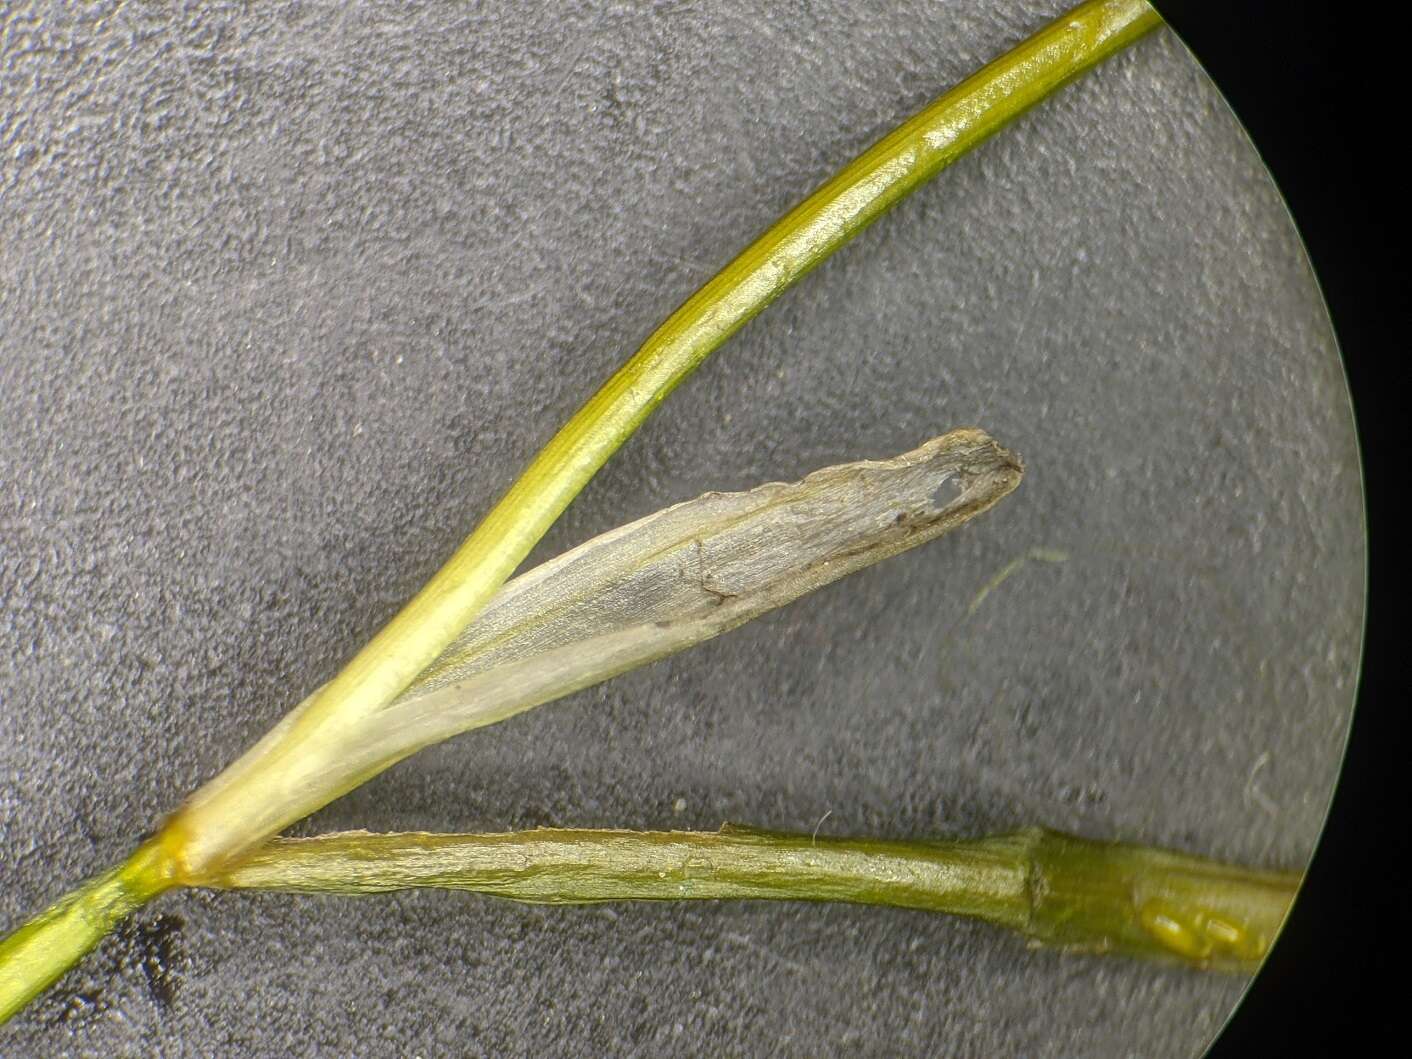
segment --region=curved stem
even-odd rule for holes
[[[305,839],[278,839],[208,880],[210,887],[316,893],[365,894],[420,887],[462,889],[531,903],[574,904],[624,900],[771,899],[847,902],[908,908],[979,918],[1021,933],[1039,943],[1092,952],[1115,952],[1221,970],[1253,971],[1270,949],[1297,890],[1299,875],[1242,868],[1165,850],[1118,843],[1100,843],[1040,828],[971,840],[923,842],[773,833],[727,826],[717,833],[542,829],[519,833],[450,835],[343,833]]]
[[[393,700],[476,615],[597,469],[707,356],[793,284],[928,179],[1060,87],[1162,23],[1145,0],[1091,0],[1073,9],[945,94],[865,152],[774,225],[681,306],[556,434],[479,526],[413,600],[306,705],[277,741],[264,743],[202,789],[169,822],[162,839],[185,878],[193,879],[263,840],[312,810],[273,804],[266,794],[269,779],[298,758],[306,765],[337,757],[336,743]]]
[[[118,918],[169,885],[192,881],[232,860],[343,791],[334,785],[306,795],[297,808],[268,794],[293,766],[316,776],[320,762],[333,762],[367,719],[395,699],[476,615],[591,476],[703,359],[795,282],[936,173],[1064,84],[1161,24],[1160,16],[1143,0],[1091,0],[1078,6],[943,96],[858,158],[766,232],[675,312],[549,442],[481,524],[426,586],[337,676],[281,722],[277,729],[195,794],[127,865],[92,883],[0,942],[0,1022],[11,1015],[86,952]]]

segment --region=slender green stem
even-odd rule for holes
[[[0,942],[0,1024],[4,1023],[88,953],[121,919],[172,885],[163,867],[163,858],[153,844],[141,846],[124,864],[96,878],[67,895]]]
[[[414,599],[304,707],[275,743],[266,743],[196,794],[168,824],[163,842],[184,878],[194,878],[262,841],[309,811],[279,805],[268,796],[272,778],[302,756],[305,763],[337,758],[339,742],[364,719],[393,701],[478,613],[560,513],[613,452],[706,357],[794,283],[935,174],[1066,83],[1162,23],[1145,0],[1091,0],[1073,9],[944,95],[869,149],[774,225],[680,307],[558,432],[460,548]]]
[[[342,833],[307,839],[277,839],[208,880],[212,887],[314,893],[366,894],[418,887],[454,888],[535,903],[576,904],[623,900],[761,899],[835,901],[910,908],[975,917],[1020,932],[1036,942],[1093,952],[1116,952],[1216,969],[1253,971],[1268,952],[1297,890],[1299,875],[1246,869],[1165,850],[1115,843],[1099,843],[1040,828],[971,840],[915,842],[773,833],[727,826],[717,833],[542,829],[516,833],[455,835]]]
[[[356,740],[362,725],[396,698],[474,617],[593,474],[670,392],[722,343],[799,279],[925,181],[1055,90],[1162,23],[1144,0],[1088,0],[943,96],[871,148],[765,233],[674,313],[553,438],[436,576],[336,677],[292,712],[269,736],[196,794],[166,822],[156,841],[115,872],[96,881],[0,942],[0,1022],[7,1018],[85,952],[125,911],[170,885],[192,881],[250,850],[288,824],[349,789],[341,784],[318,786],[319,765],[330,764]],[[313,779],[297,800],[282,798],[279,777],[295,771]]]

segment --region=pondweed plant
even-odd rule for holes
[[[897,127],[774,225],[681,306],[562,428],[426,587],[346,665],[235,763],[188,798],[124,863],[67,896],[0,942],[0,1020],[7,1019],[62,975],[130,912],[174,886],[351,893],[430,885],[472,889],[530,901],[768,897],[891,904],[979,916],[1049,944],[1171,957],[1202,966],[1252,968],[1268,949],[1295,891],[1295,876],[1230,867],[1182,854],[1084,840],[1037,829],[969,841],[925,843],[772,834],[735,828],[709,834],[547,830],[505,835],[346,834],[291,841],[274,837],[285,828],[421,748],[568,693],[709,638],[863,566],[946,532],[999,502],[1021,479],[1020,461],[979,430],[956,430],[892,460],[831,467],[797,483],[700,497],[604,535],[510,582],[508,577],[598,468],[709,354],[801,277],[933,175],[1055,90],[1161,23],[1144,0],[1089,0],[1055,21]]]

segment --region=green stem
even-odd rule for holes
[[[0,942],[0,1025],[6,1021],[47,988],[90,951],[123,918],[171,886],[169,875],[158,847],[150,843],[139,848],[124,864],[94,879],[64,897]]]
[[[168,823],[163,842],[189,881],[251,848],[311,810],[292,810],[268,797],[273,780],[293,762],[335,761],[359,722],[392,702],[475,616],[599,467],[707,356],[793,284],[923,183],[1060,87],[1162,23],[1145,0],[1092,0],[1082,3],[944,95],[874,145],[776,223],[679,308],[558,432],[454,555],[406,607],[308,703],[275,743],[264,743],[197,794]],[[328,801],[344,791],[331,788]]]
[[[1058,88],[1158,26],[1161,18],[1144,0],[1091,0],[1078,6],[943,96],[858,158],[766,232],[675,312],[549,442],[480,525],[415,598],[334,678],[241,759],[195,794],[163,827],[154,850],[137,853],[162,865],[135,879],[124,876],[126,867],[89,885],[0,943],[0,1022],[75,962],[130,905],[173,883],[191,882],[254,847],[312,809],[305,801],[295,810],[280,796],[280,776],[297,771],[309,776],[344,753],[367,719],[393,701],[475,616],[599,467],[710,353],[793,284],[921,184]],[[319,792],[320,805],[347,790],[336,785]]]
[[[1093,952],[1115,952],[1215,969],[1253,971],[1270,949],[1297,890],[1299,875],[1236,867],[1176,852],[1118,843],[1101,843],[1038,828],[968,841],[914,842],[772,833],[728,826],[717,833],[542,829],[519,833],[453,835],[344,833],[313,838],[276,840],[207,881],[211,887],[313,893],[364,894],[419,887],[454,888],[534,903],[575,904],[622,900],[763,899],[835,901],[909,908],[975,917],[1021,933],[1036,942]]]

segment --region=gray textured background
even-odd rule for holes
[[[781,211],[900,118],[1060,10],[1062,2],[454,4],[70,5],[19,0],[0,11],[0,917],[7,927],[106,864],[338,666],[431,573],[559,422],[666,313]],[[1045,824],[1275,866],[1301,867],[1312,852],[1338,766],[1356,675],[1364,555],[1356,452],[1336,348],[1299,240],[1255,152],[1191,57],[1164,31],[1075,85],[919,193],[723,349],[610,464],[550,535],[539,556],[707,488],[740,488],[850,458],[890,455],[950,426],[980,424],[1028,459],[1022,489],[981,522],[693,652],[413,759],[318,815],[313,827],[494,829],[542,824],[715,828],[723,819],[773,827],[914,836]],[[1192,1056],[1215,1034],[1242,992],[1241,980],[1041,951],[983,926],[918,913],[754,904],[538,910],[459,895],[420,893],[362,900],[183,894],[154,907],[0,1036],[0,1055],[886,1054]],[[967,616],[967,605],[1004,564],[1036,547],[1065,550],[1069,562],[1027,564]]]

